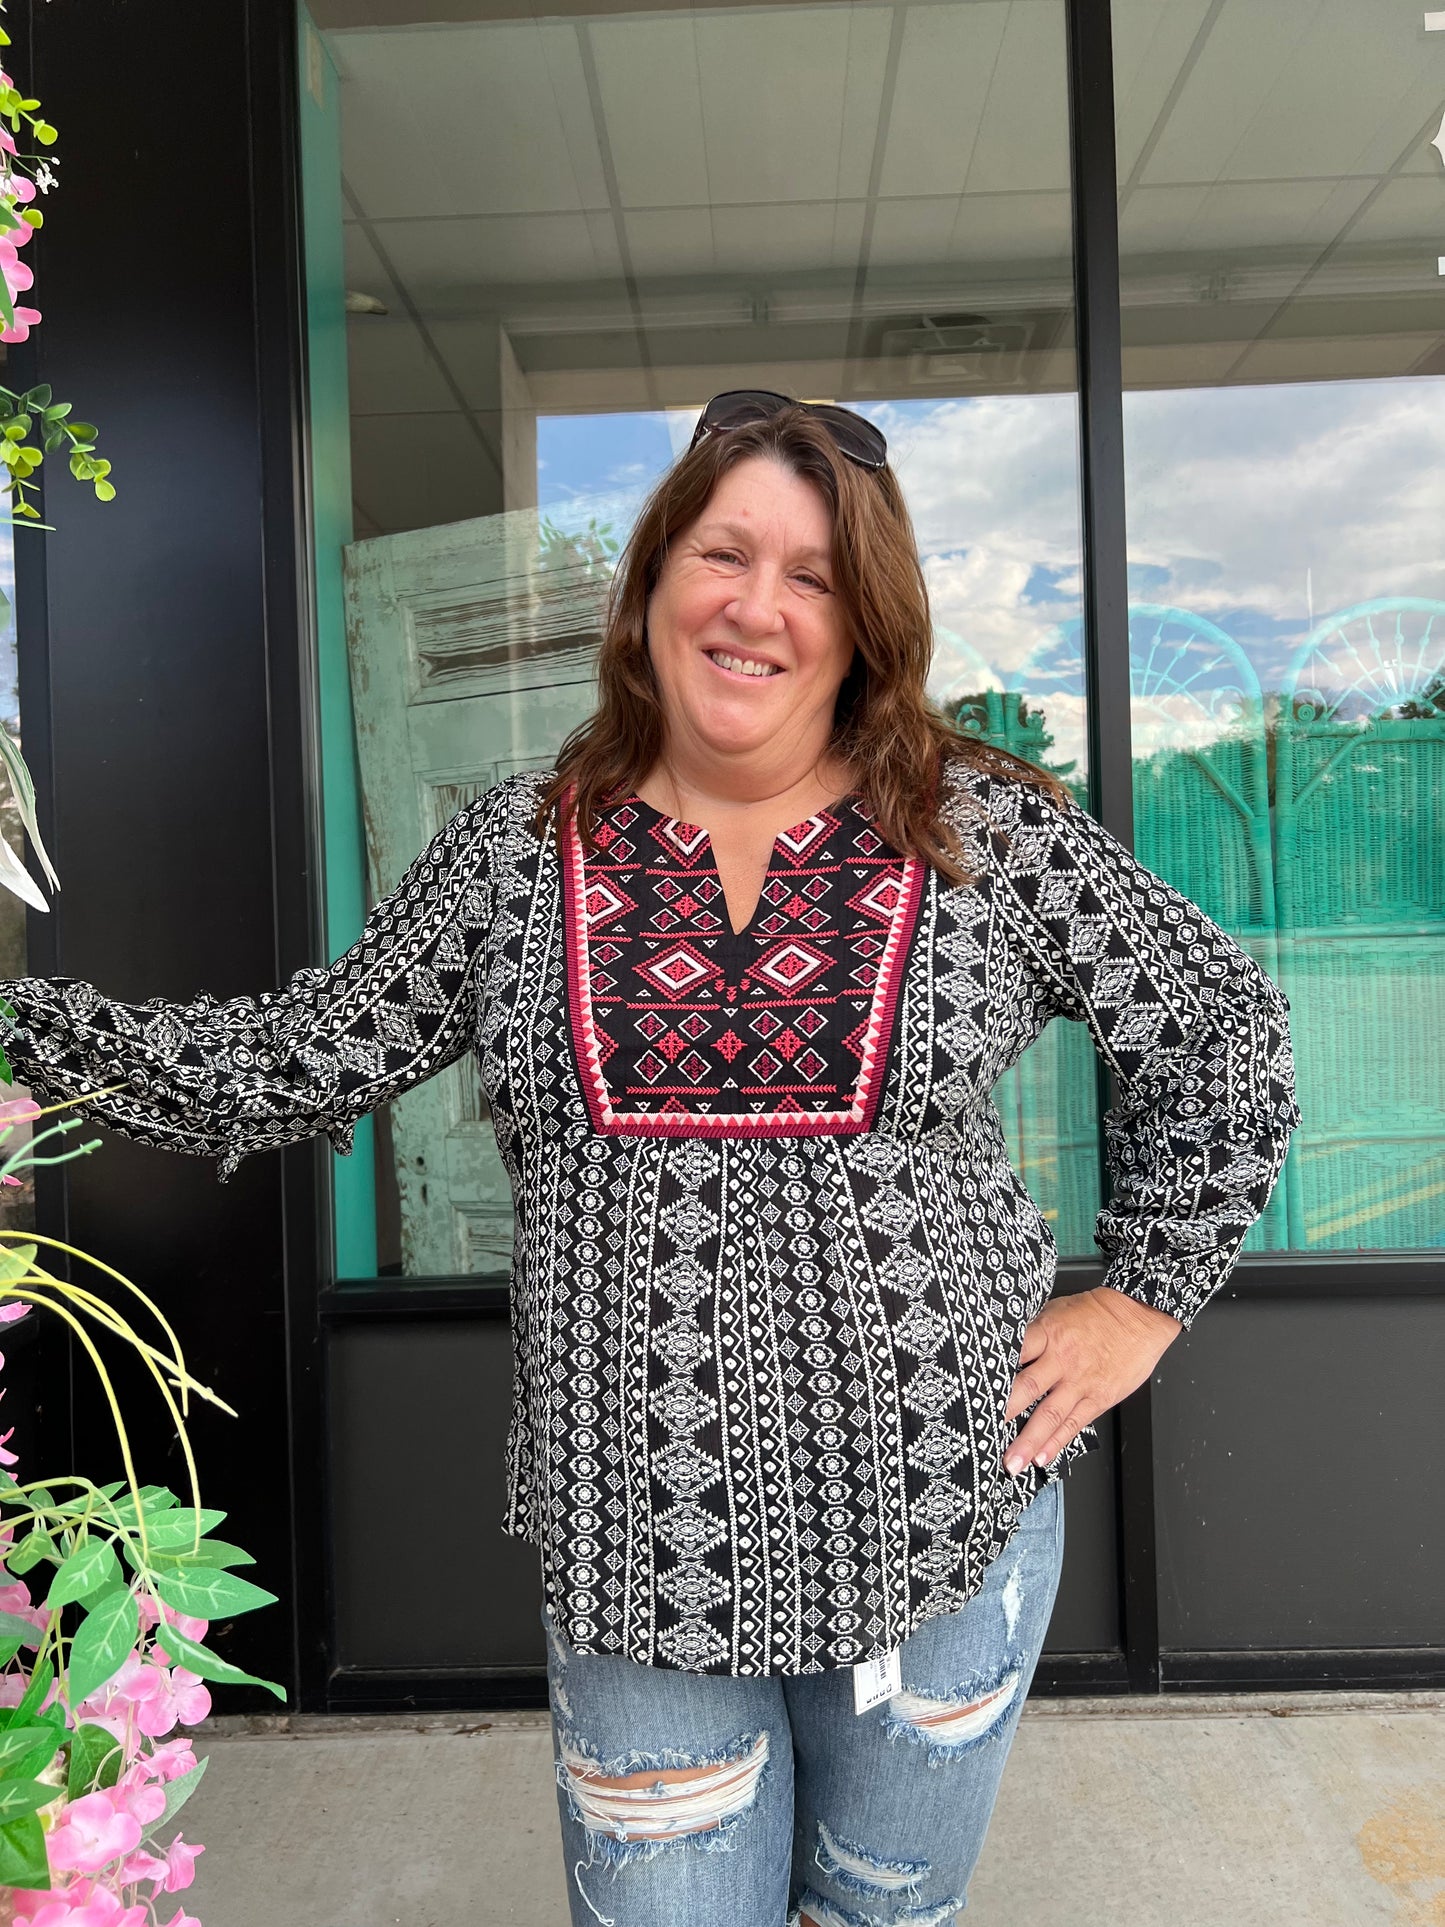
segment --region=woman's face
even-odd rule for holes
[[[830,739],[836,700],[854,653],[834,587],[831,510],[816,488],[777,461],[761,456],[743,460],[724,474],[699,518],[673,540],[647,611],[648,642],[667,723],[669,756],[732,760],[757,755],[782,769],[808,758],[808,768],[822,756]]]

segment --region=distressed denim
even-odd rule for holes
[[[557,1783],[572,1927],[797,1927],[803,1917],[822,1927],[946,1927],[960,1909],[990,1819],[1003,1769],[1052,1611],[1065,1541],[1062,1479],[1042,1484],[977,1593],[960,1612],[928,1620],[901,1646],[901,1691],[861,1716],[854,1712],[852,1668],[795,1676],[706,1675],[641,1665],[623,1656],[579,1654],[561,1637],[544,1605]]]

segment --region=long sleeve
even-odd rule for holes
[[[338,1152],[350,1153],[356,1120],[459,1058],[473,1040],[475,999],[471,967],[489,924],[491,901],[487,796],[459,811],[415,859],[396,888],[369,912],[359,939],[329,967],[303,966],[281,989],[220,1000],[204,991],[183,1004],[155,998],[134,1004],[106,998],[88,981],[62,976],[0,980],[0,994],[17,1012],[13,1028],[0,1019],[0,1041],[18,1077],[41,1102],[73,1098],[111,1084],[129,1087],[76,1109],[142,1143],[219,1159],[219,1178],[227,1181],[244,1156],[326,1132]]]
[[[1108,1260],[1104,1282],[1189,1324],[1228,1276],[1246,1233],[1269,1201],[1300,1115],[1295,1099],[1288,1000],[1255,960],[1199,907],[1148,869],[1082,808],[1020,789],[1005,801],[996,785],[989,800],[1007,832],[990,836],[1003,907],[1053,1012],[1084,1022],[1117,1078],[1119,1100],[1103,1121],[1112,1195],[1097,1219],[1095,1239]]]

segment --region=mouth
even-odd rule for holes
[[[782,673],[781,666],[757,658],[737,656],[721,650],[706,650],[705,655],[717,668],[730,675],[751,679],[765,679]]]

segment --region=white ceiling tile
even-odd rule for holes
[[[701,14],[696,35],[709,187],[717,203],[812,201],[866,191],[867,173],[859,182],[857,163],[870,156],[872,135],[860,110],[864,95],[871,97],[875,122],[887,48],[887,20],[882,10],[830,5]],[[845,183],[845,133],[852,146]]]
[[[982,0],[975,5],[911,7],[906,17],[880,185],[880,193],[889,197],[957,195],[965,186],[993,69],[1003,40],[1009,13],[1008,0]]]
[[[565,211],[606,204],[604,183],[574,37],[567,27],[528,20],[413,33],[355,34],[345,38],[345,74],[341,90],[344,172],[365,213],[371,217]]]
[[[965,186],[967,192],[1022,190],[1070,190],[1070,154],[1065,12],[1060,0],[1013,0],[992,76]]]
[[[523,283],[584,283],[616,278],[622,270],[610,217],[576,213],[508,216],[457,220],[421,220],[380,224],[376,232],[413,299],[424,312],[439,306],[453,309],[473,295],[479,304],[494,302],[501,290]]]
[[[704,144],[702,105],[697,64],[695,21],[690,17],[657,16],[644,19],[591,21],[585,26],[594,52],[603,116],[623,206],[631,208],[706,203],[711,195]]]
[[[1120,182],[1128,181],[1208,10],[1209,0],[1112,0],[1111,13],[1115,98],[1117,170]]]

